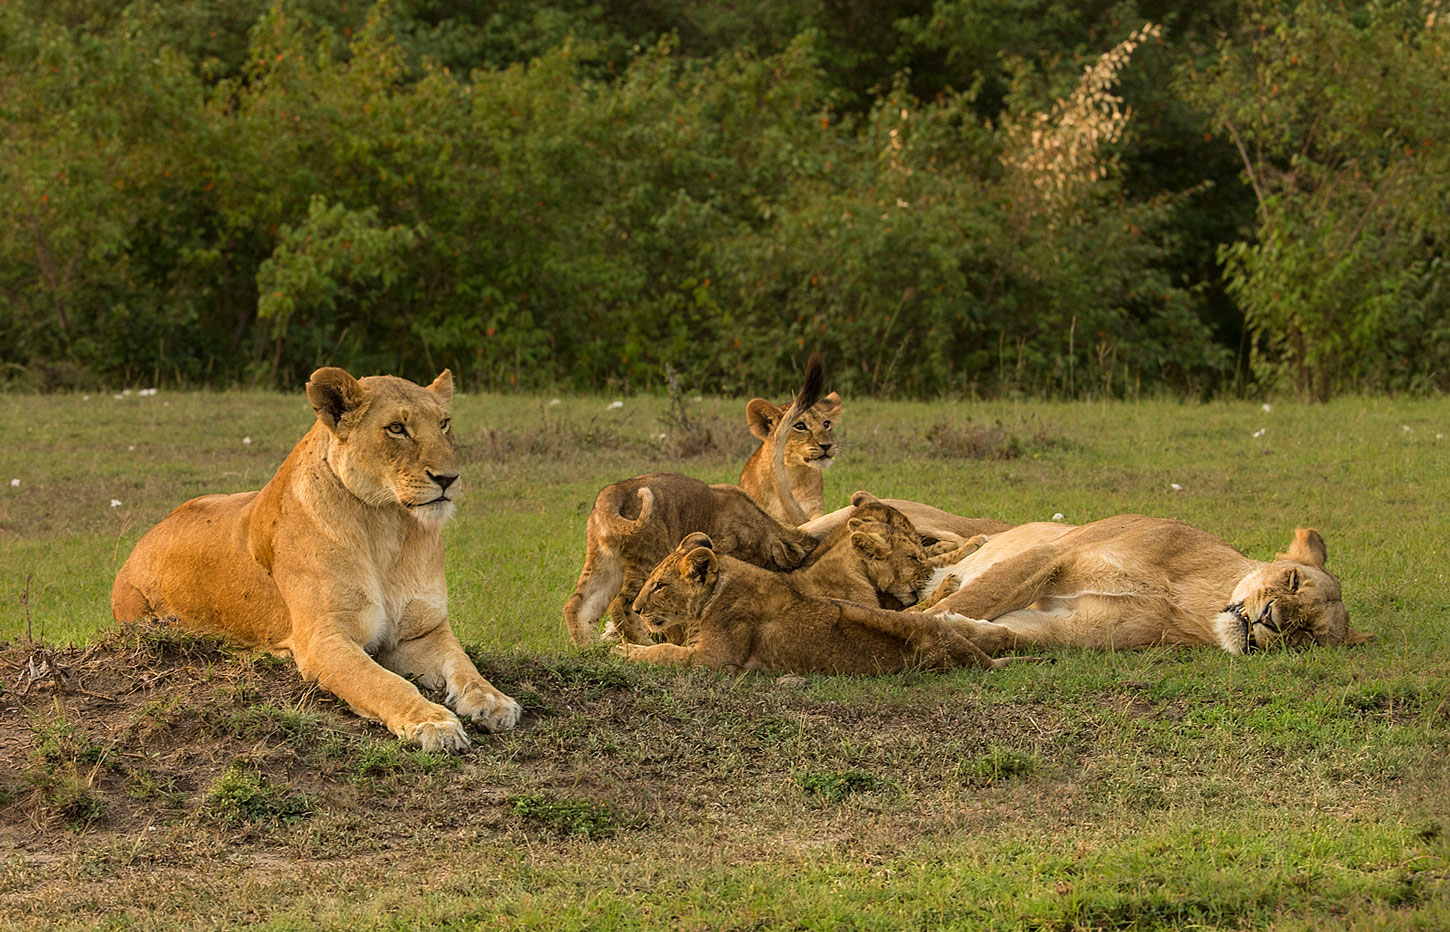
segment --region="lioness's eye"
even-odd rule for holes
[[[451,425],[451,419],[446,418],[441,421],[440,427],[441,431],[446,432],[450,429]]]
[[[385,428],[388,433],[400,437],[407,436],[407,431],[405,425],[400,422],[395,422],[390,424]]]

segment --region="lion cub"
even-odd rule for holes
[[[832,392],[787,422],[782,419],[791,412],[760,398],[751,399],[746,408],[747,422],[751,433],[762,442],[746,463],[739,481],[740,486],[773,517],[786,524],[798,524],[824,514],[823,471],[833,463],[838,446],[834,436],[834,427],[839,421],[842,401],[836,392]],[[790,508],[778,484],[773,465],[780,429],[785,429],[784,462],[790,491],[804,517],[800,518]]]
[[[614,482],[599,493],[587,521],[585,562],[574,591],[562,611],[573,641],[583,647],[599,640],[598,622],[607,609],[611,620],[603,635],[605,639],[651,640],[631,604],[647,574],[681,537],[692,531],[704,530],[719,540],[719,549],[746,561],[786,571],[797,566],[816,545],[815,539],[770,517],[737,486],[713,485],[680,474],[657,473]]]
[[[687,631],[686,644],[618,644],[614,650],[627,660],[790,673],[876,674],[920,667],[941,670],[964,666],[988,669],[1004,665],[1011,658],[991,659],[954,628],[954,618],[883,610],[834,599],[802,595],[780,575],[716,552],[708,535],[693,532],[652,571],[634,603],[634,609],[656,630],[682,623]]]
[[[459,473],[449,415],[454,382],[447,369],[427,388],[390,375],[356,379],[340,368],[315,370],[305,388],[317,419],[261,491],[201,496],[184,503],[142,537],[119,572],[112,591],[112,610],[117,621],[173,615],[186,627],[226,635],[246,644],[293,655],[301,674],[348,703],[359,714],[382,721],[394,734],[430,750],[460,749],[470,743],[458,717],[470,718],[492,732],[515,726],[522,708],[481,676],[449,626],[442,527],[454,509]],[[446,693],[446,706],[427,700],[405,676]]]

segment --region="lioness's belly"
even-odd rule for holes
[[[290,626],[287,609],[273,580],[248,550],[246,507],[259,493],[250,492],[227,495],[206,495],[184,503],[142,537],[119,573],[112,594],[113,612],[121,622],[147,616],[173,616],[188,628],[226,634],[244,643],[274,647],[287,637]]]

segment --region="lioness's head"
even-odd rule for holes
[[[803,465],[823,469],[831,465],[838,446],[834,437],[834,422],[840,417],[841,401],[839,394],[832,391],[798,417],[787,435],[785,458],[787,466]],[[747,423],[753,435],[767,445],[771,443],[776,427],[787,408],[779,407],[761,398],[754,398],[747,404]]]
[[[1364,643],[1373,636],[1350,629],[1347,611],[1342,601],[1340,582],[1326,570],[1327,545],[1317,530],[1300,528],[1288,550],[1243,579],[1234,590],[1232,603],[1217,618],[1219,641],[1228,652],[1238,654],[1280,646],[1336,645]]]
[[[699,617],[718,580],[718,563],[711,538],[704,533],[696,532],[686,536],[677,548],[652,570],[633,603],[633,608],[653,630],[659,631],[690,618]]]
[[[865,575],[877,592],[891,596],[903,608],[917,603],[919,593],[932,575],[932,568],[916,528],[902,512],[863,493],[858,493],[853,498],[856,508],[847,522],[852,548],[860,560]]]
[[[373,376],[357,380],[341,368],[327,367],[314,372],[306,386],[307,395],[329,439],[326,460],[344,487],[360,500],[375,507],[403,507],[419,521],[440,524],[452,514],[459,475],[449,411],[453,390],[451,371],[445,370],[427,388],[395,376]]]

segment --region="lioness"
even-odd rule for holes
[[[716,552],[708,535],[693,532],[652,571],[632,606],[656,629],[683,623],[687,633],[685,644],[618,644],[614,651],[631,661],[797,673],[875,674],[913,668],[944,669],[965,666],[987,669],[1004,665],[1009,659],[991,659],[958,631],[951,620],[923,614],[888,611],[844,601],[803,595],[787,583],[783,576]]]
[[[681,474],[659,473],[625,479],[601,489],[587,520],[585,561],[574,591],[563,608],[565,621],[575,645],[588,646],[601,638],[597,625],[607,608],[611,620],[603,635],[606,640],[648,641],[650,636],[630,607],[648,573],[685,533],[702,529],[720,540],[720,550],[752,563],[783,570],[795,568],[816,545],[816,540],[771,518],[738,487],[725,484],[711,485]]]
[[[491,731],[513,728],[522,709],[481,676],[449,627],[442,527],[453,511],[459,473],[449,415],[454,382],[446,369],[427,389],[392,375],[355,379],[339,367],[314,371],[305,391],[318,419],[261,491],[201,496],[183,504],[141,538],[116,578],[110,603],[117,621],[168,615],[195,629],[223,634],[249,645],[293,654],[301,673],[348,703],[357,713],[383,722],[393,733],[430,750],[463,748],[470,742],[458,717],[469,717]],[[425,699],[405,675],[445,692],[450,709]]]
[[[948,571],[960,577],[962,586],[926,611],[965,615],[963,631],[988,653],[1029,645],[1125,649],[1159,645],[1216,645],[1234,655],[1275,646],[1359,644],[1372,636],[1350,629],[1339,581],[1325,569],[1328,547],[1315,529],[1299,529],[1289,549],[1270,562],[1250,559],[1217,537],[1178,521],[1124,514],[1075,528],[1056,524],[1028,524],[992,536],[983,547]]]
[[[793,525],[822,516],[824,510],[823,471],[831,465],[837,448],[833,430],[840,418],[841,400],[837,392],[832,392],[786,421],[787,406],[777,406],[761,398],[751,399],[746,408],[747,423],[751,433],[762,442],[748,460],[738,483],[759,505],[780,522]],[[799,513],[781,492],[773,466],[777,450],[777,435],[784,433],[785,442],[781,450],[792,497]]]

